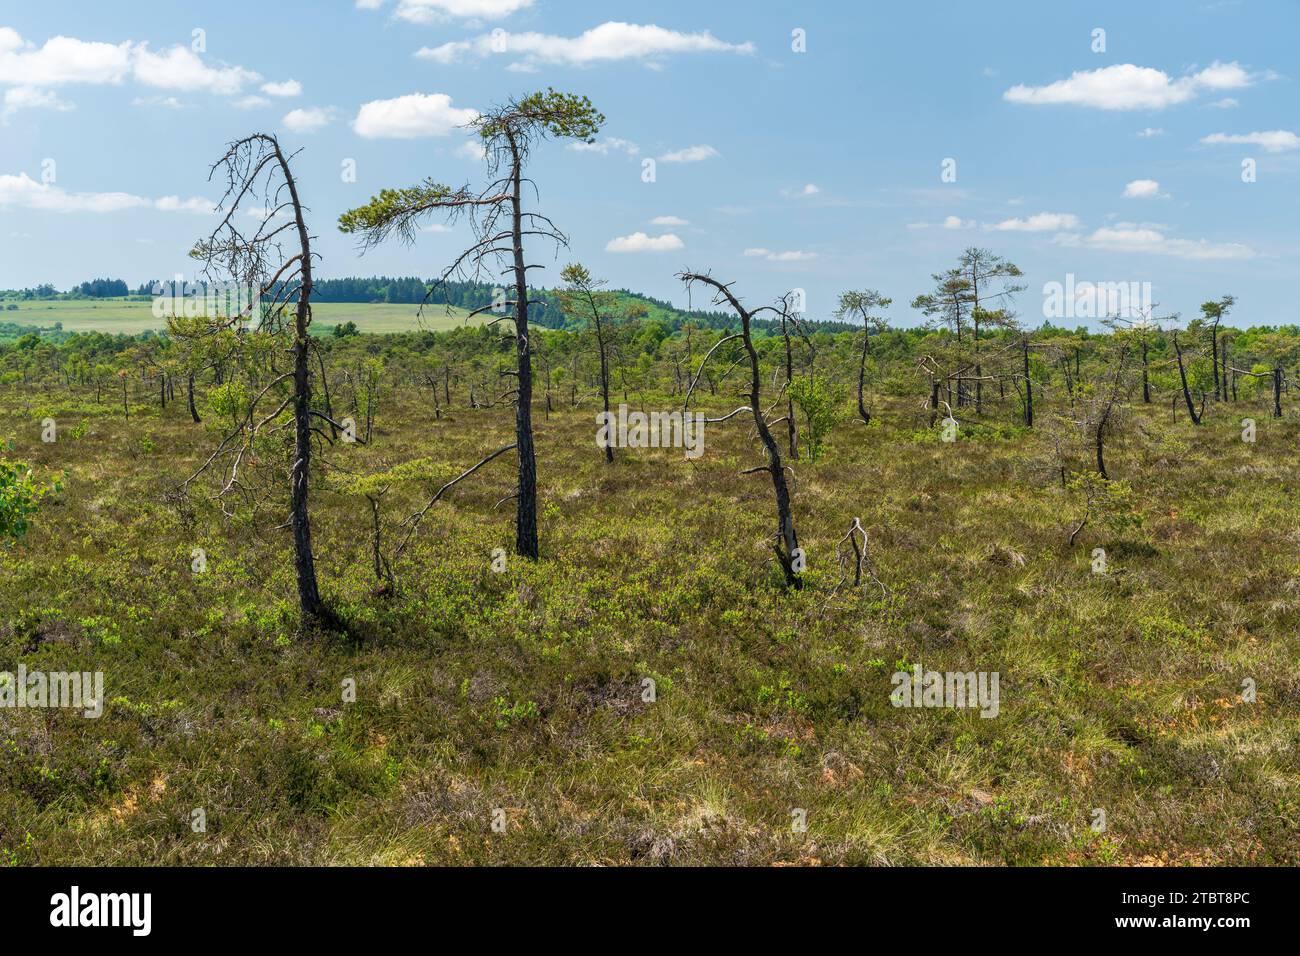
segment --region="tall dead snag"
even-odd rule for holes
[[[676,276],[689,287],[698,282],[710,287],[714,292],[714,305],[729,304],[741,320],[741,333],[724,338],[705,356],[695,377],[695,382],[714,351],[725,342],[739,338],[742,342],[750,368],[749,403],[718,419],[705,419],[706,422],[721,422],[746,411],[751,412],[757,432],[767,454],[768,465],[748,470],[746,474],[768,471],[772,481],[778,516],[778,529],[773,547],[784,574],[787,586],[802,589],[803,552],[799,547],[791,511],[789,489],[779,449],[765,418],[761,402],[761,380],[758,357],[751,335],[751,320],[754,313],[745,308],[731,290],[729,286],[706,274],[684,271]],[[688,408],[693,382],[684,402],[684,413]]]
[[[289,527],[293,537],[297,591],[304,624],[329,617],[319,593],[312,546],[309,506],[314,436],[325,437],[312,420],[330,421],[327,415],[312,408],[310,349],[311,300],[313,285],[311,240],[290,161],[273,135],[258,133],[233,142],[209,174],[226,178],[226,191],[218,208],[225,216],[208,237],[196,244],[190,255],[203,262],[205,279],[233,281],[250,292],[250,305],[233,315],[211,317],[205,334],[218,335],[233,328],[239,349],[251,355],[260,347],[271,346],[258,360],[269,365],[270,381],[251,380],[256,392],[228,389],[224,399],[234,427],[210,458],[185,483],[185,487],[219,461],[225,471],[218,499],[236,492],[248,497],[250,489],[243,467],[250,470],[267,445],[269,435],[291,427]],[[275,345],[281,342],[291,357],[292,367],[284,371],[277,365]],[[256,228],[244,229],[240,210],[251,215]],[[274,410],[264,415],[264,406],[279,401]],[[255,335],[244,327],[252,318]],[[284,412],[291,409],[290,418],[282,420]]]
[[[600,287],[605,283],[593,280],[588,270],[579,263],[569,264],[560,274],[567,287],[560,295],[565,311],[575,315],[589,312],[591,324],[596,338],[599,357],[600,385],[604,413],[608,422],[610,411],[608,349],[598,296]],[[605,441],[603,453],[606,461],[611,464],[614,459],[612,442]]]
[[[840,319],[855,316],[862,320],[864,331],[863,344],[859,359],[857,390],[857,406],[861,422],[868,425],[870,421],[870,414],[865,405],[864,398],[867,362],[870,352],[870,338],[873,330],[878,333],[887,330],[887,324],[883,319],[870,315],[875,309],[887,309],[893,301],[876,291],[868,289],[859,291],[848,291],[841,294],[835,316]]]
[[[540,237],[567,246],[567,238],[548,217],[524,209],[523,191],[524,171],[534,145],[551,137],[592,142],[606,119],[586,98],[549,89],[510,101],[476,117],[468,126],[479,134],[492,182],[477,193],[465,185],[455,189],[428,179],[414,187],[383,191],[366,205],[344,213],[338,222],[341,232],[361,235],[364,248],[371,248],[394,234],[407,243],[413,243],[421,219],[437,214],[454,221],[463,215],[469,219],[476,241],[444,271],[428,297],[453,276],[479,281],[505,273],[514,277],[506,293],[513,296],[471,313],[512,310],[517,369],[504,373],[516,379],[512,394],[515,413],[518,472],[515,551],[534,561],[539,553],[537,522],[536,459],[531,413],[533,380],[528,321],[529,311],[528,270],[542,267],[526,263],[524,237]],[[501,314],[495,322],[511,317]]]

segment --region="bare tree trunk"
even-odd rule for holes
[[[1281,403],[1282,385],[1282,369],[1279,367],[1275,367],[1272,374],[1273,380],[1274,406],[1273,413],[1273,417],[1278,418],[1282,418],[1282,407]]]
[[[196,408],[194,389],[194,375],[192,372],[187,375],[187,396],[188,408],[194,423],[201,423],[201,419]]]
[[[1148,347],[1148,343],[1144,337],[1142,343],[1142,376],[1143,398],[1144,403],[1150,404],[1151,400],[1149,380]]]
[[[857,404],[860,417],[864,424],[870,424],[870,415],[864,405],[865,371],[866,363],[869,353],[869,330],[864,318],[864,335],[863,346],[860,356],[857,396]]]
[[[1033,428],[1033,400],[1032,381],[1030,375],[1029,350],[1028,338],[1022,340],[1023,375],[1025,383],[1025,425]]]
[[[509,140],[512,156],[511,195],[513,250],[516,296],[515,320],[518,367],[516,414],[516,436],[519,475],[516,523],[516,553],[535,561],[539,554],[537,519],[536,464],[531,412],[532,386],[531,355],[529,345],[527,272],[523,249],[521,167],[522,161],[517,143],[512,135]]]
[[[1188,412],[1193,424],[1200,425],[1201,419],[1193,404],[1188,383],[1180,345],[1179,345],[1176,333],[1173,337],[1173,343],[1175,348],[1182,390]]]
[[[313,287],[310,241],[294,179],[287,161],[276,144],[275,149],[292,201],[302,254],[300,287],[295,315],[294,376],[295,461],[292,471],[291,518],[295,552],[295,567],[301,615],[307,622],[319,618],[323,610],[314,563],[309,513],[310,468],[312,453],[309,325],[311,318],[310,299]]]

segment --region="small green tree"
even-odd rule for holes
[[[38,512],[40,501],[47,495],[61,490],[61,484],[57,482],[50,486],[41,486],[34,480],[32,471],[26,464],[0,459],[0,545],[9,546],[21,540],[30,528],[31,518]]]
[[[791,398],[802,413],[806,421],[805,444],[811,460],[817,461],[824,453],[828,436],[836,424],[841,420],[844,395],[838,390],[824,381],[807,378],[795,380],[790,387]]]

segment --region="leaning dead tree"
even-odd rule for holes
[[[231,281],[249,293],[248,305],[232,314],[213,315],[199,335],[216,336],[233,331],[239,360],[246,368],[251,388],[232,380],[220,400],[231,426],[215,452],[182,485],[186,489],[209,469],[221,470],[220,501],[240,495],[257,507],[257,477],[268,469],[254,466],[277,446],[288,452],[290,497],[288,521],[278,526],[292,531],[297,591],[304,624],[330,618],[319,592],[313,553],[309,501],[315,440],[331,441],[312,420],[342,427],[312,406],[310,323],[314,253],[291,163],[274,135],[258,133],[233,142],[212,168],[209,176],[224,178],[227,190],[217,208],[224,216],[209,236],[195,245],[190,255],[203,263],[202,274],[208,281]],[[288,368],[280,362],[287,352]]]
[[[533,371],[529,337],[529,306],[528,271],[542,266],[526,262],[525,238],[542,238],[567,247],[567,238],[547,216],[525,210],[524,182],[535,189],[535,183],[523,174],[534,146],[548,138],[567,138],[591,143],[606,119],[586,98],[549,89],[507,102],[479,116],[468,125],[480,138],[492,182],[482,189],[453,188],[430,179],[413,187],[383,190],[366,205],[342,214],[338,225],[343,233],[361,235],[363,248],[372,248],[394,235],[409,244],[414,242],[421,220],[434,215],[453,221],[467,217],[476,241],[447,267],[430,290],[426,302],[452,277],[482,281],[488,276],[507,275],[511,277],[504,295],[470,316],[492,311],[499,314],[494,322],[513,319],[516,369],[501,373],[516,381],[504,394],[514,405],[518,475],[516,491],[516,553],[533,560],[538,558],[536,463],[532,418]]]
[[[778,529],[773,549],[782,568],[787,586],[802,589],[801,573],[804,567],[804,555],[799,545],[792,517],[789,488],[779,449],[766,420],[761,401],[761,380],[758,355],[751,336],[751,320],[758,310],[752,311],[746,309],[732,291],[729,284],[724,284],[707,274],[685,271],[676,276],[690,288],[697,282],[713,289],[715,305],[728,304],[741,320],[741,333],[723,337],[704,358],[687,392],[683,410],[688,410],[691,393],[709,359],[723,343],[738,339],[742,342],[749,366],[749,403],[718,419],[705,419],[706,422],[722,422],[747,411],[752,414],[756,430],[769,460],[766,465],[747,470],[744,474],[767,472],[773,484],[778,516]]]

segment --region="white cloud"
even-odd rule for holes
[[[811,260],[817,257],[815,253],[796,250],[777,252],[762,247],[758,248],[749,248],[743,251],[744,257],[761,258],[771,262],[794,262]]]
[[[1079,228],[1079,219],[1073,214],[1043,212],[1026,218],[1011,218],[986,227],[998,231],[1027,232],[1035,232],[1058,231]]]
[[[659,227],[681,227],[689,225],[689,221],[676,216],[669,215],[656,217],[650,221],[650,224]]]
[[[262,85],[261,89],[266,95],[274,97],[296,97],[302,94],[302,86],[298,81],[292,79],[282,82],[269,82]]]
[[[1257,145],[1268,152],[1282,152],[1300,148],[1300,137],[1293,132],[1282,130],[1269,131],[1244,134],[1232,134],[1216,133],[1202,138],[1201,142],[1207,144]]]
[[[609,241],[606,246],[606,251],[616,253],[657,252],[664,252],[677,250],[683,248],[684,244],[678,236],[670,233],[654,237],[639,231],[628,236],[615,238]]]
[[[568,147],[571,151],[593,153],[605,155],[611,152],[621,152],[631,156],[639,154],[641,148],[635,143],[625,139],[611,137],[591,143],[578,141],[570,143]]]
[[[755,49],[751,42],[735,44],[720,40],[708,32],[683,33],[651,25],[641,25],[610,21],[588,30],[576,37],[564,37],[533,32],[511,33],[500,30],[465,41],[449,42],[434,48],[423,47],[416,53],[417,57],[445,64],[454,62],[466,56],[482,58],[495,54],[520,55],[539,62],[580,66],[631,59],[643,59],[681,53],[712,52],[753,53]]]
[[[503,18],[532,5],[533,0],[400,0],[394,16],[413,23],[425,24],[453,18],[495,20]],[[381,0],[364,0],[368,5],[362,9],[377,9]],[[357,5],[361,6],[362,0]]]
[[[317,132],[333,121],[334,111],[333,107],[315,107],[306,109],[300,108],[291,111],[283,117],[282,124],[292,132],[306,134]]]
[[[384,0],[356,0],[356,8],[363,10],[378,10],[382,5]]]
[[[454,151],[456,155],[469,159],[477,161],[483,161],[486,157],[486,148],[480,140],[469,140],[461,145]]]
[[[155,200],[122,192],[84,193],[69,192],[56,185],[37,182],[24,173],[13,175],[0,174],[0,208],[10,206],[40,211],[67,213],[85,212],[96,213],[110,213],[126,210],[151,208],[165,212],[212,213],[216,205],[201,198],[181,199],[175,196],[166,196]]]
[[[83,41],[65,36],[52,37],[40,49],[23,40],[12,28],[0,28],[0,84],[43,88],[74,84],[118,84],[130,75],[134,49],[131,42],[116,44]]]
[[[1140,179],[1129,182],[1126,186],[1123,193],[1124,198],[1137,199],[1168,198],[1167,194],[1161,194],[1159,182],[1149,179]]]
[[[1209,103],[1206,105],[1211,108],[1222,109],[1230,109],[1238,107],[1240,104],[1237,99],[1230,97],[1226,97]]]
[[[452,131],[469,123],[479,115],[476,110],[453,107],[451,97],[446,94],[423,94],[417,93],[386,100],[375,100],[362,105],[353,123],[354,132],[365,138],[392,138],[403,139],[449,135]]]
[[[154,202],[155,208],[165,212],[184,212],[207,215],[215,212],[215,204],[208,200],[197,197],[192,197],[188,199],[182,199],[176,196],[164,196]]]
[[[270,100],[262,96],[256,95],[249,95],[234,101],[232,105],[239,109],[251,109],[263,107],[270,105]]]
[[[1003,98],[1009,102],[1033,105],[1076,105],[1105,110],[1158,109],[1188,101],[1204,90],[1230,90],[1249,87],[1255,79],[1236,62],[1223,63],[1217,61],[1199,72],[1175,79],[1160,70],[1128,64],[1118,64],[1089,71],[1075,71],[1069,78],[1043,86],[1016,85],[1004,92]]]
[[[801,187],[794,189],[782,189],[781,194],[787,198],[811,197],[821,193],[821,188],[815,184],[808,183]]]
[[[1257,254],[1247,245],[1236,243],[1213,243],[1205,240],[1168,239],[1161,231],[1146,225],[1127,223],[1120,223],[1115,225],[1098,229],[1086,239],[1088,245],[1098,248],[1129,253],[1146,253],[1171,256],[1194,260],[1249,259]]]
[[[1146,127],[1138,132],[1138,138],[1152,138],[1160,136],[1164,134],[1164,130],[1161,128]]]
[[[716,149],[709,145],[696,145],[672,152],[660,157],[660,162],[673,163],[684,163],[701,162],[720,155]]]
[[[147,44],[141,44],[134,50],[133,77],[139,82],[152,87],[190,92],[203,91],[225,95],[240,94],[245,83],[255,83],[261,79],[260,74],[239,66],[210,66],[188,48],[177,45],[159,54],[147,50]]]
[[[943,228],[949,230],[958,230],[972,228],[976,223],[972,220],[964,220],[957,216],[953,215],[949,215],[944,220],[942,224]]]
[[[1,115],[5,118],[23,109],[51,109],[59,111],[67,111],[73,109],[73,105],[63,100],[52,91],[26,87],[14,87],[4,91],[4,107]]]

